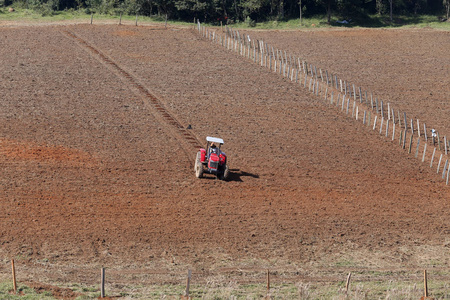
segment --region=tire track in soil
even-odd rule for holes
[[[154,114],[156,118],[160,119],[162,125],[176,136],[177,136],[179,141],[193,150],[197,150],[202,147],[200,142],[197,137],[188,130],[165,109],[160,100],[145,87],[131,74],[126,71],[110,58],[81,38],[69,30],[61,30],[65,35],[75,40],[80,46],[86,50],[95,58],[113,69],[118,77],[122,77],[133,89],[131,89],[134,93],[143,98],[145,104],[157,114]],[[186,155],[192,168],[194,166],[192,153],[185,147],[182,148]]]

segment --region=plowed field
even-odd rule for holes
[[[353,269],[411,269],[450,266],[450,189],[429,166],[365,126],[343,115],[298,85],[202,38],[194,30],[149,26],[77,26],[0,27],[0,188],[0,256],[3,260],[2,274],[9,274],[9,258],[20,258],[24,279],[32,273],[41,282],[85,282],[93,279],[101,265],[124,271],[137,270],[153,274],[138,280],[156,282],[177,282],[189,267],[198,275],[225,272],[236,268],[275,269],[305,274],[305,270],[332,269],[350,264]],[[319,32],[272,33],[254,32],[281,48],[308,54],[306,58],[345,77],[370,89],[406,110],[445,131],[449,129],[449,33],[434,31],[348,30]],[[225,182],[209,177],[201,180],[194,177],[193,164],[198,144],[203,144],[207,135],[222,137],[232,173],[231,181]],[[396,40],[401,37],[410,42],[384,43],[385,39]],[[293,34],[299,41],[291,44]]]

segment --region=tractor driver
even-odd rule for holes
[[[214,142],[212,142],[209,150],[209,155],[210,157],[211,153],[219,154],[219,150]]]

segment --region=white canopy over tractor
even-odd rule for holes
[[[212,142],[221,144],[225,144],[224,143],[223,139],[214,137],[211,137],[207,136],[206,139],[208,142]]]

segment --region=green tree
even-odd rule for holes
[[[266,0],[248,0],[242,2],[241,5],[243,17],[245,19],[249,16],[252,20],[256,20],[259,16],[263,17],[261,15],[261,11],[264,7],[264,6],[268,5],[268,1]]]
[[[446,13],[446,17],[447,21],[449,20],[450,6],[450,0],[443,0],[443,4],[445,8]]]
[[[171,17],[172,15],[175,11],[175,1],[173,0],[154,0],[154,3],[157,8],[159,17],[165,15],[163,16]]]
[[[336,1],[334,0],[315,0],[315,1],[317,4],[325,9],[327,17],[327,22],[330,23],[331,21],[332,8],[335,7],[336,3]]]
[[[202,21],[211,21],[219,18],[224,16],[224,11],[226,11],[225,4],[226,1],[222,0],[176,0],[175,3],[175,7],[180,14],[181,18],[190,19],[194,17],[202,19]]]

